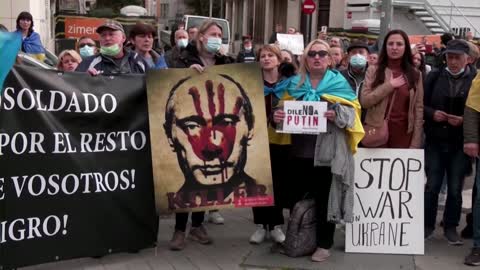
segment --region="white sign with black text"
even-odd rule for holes
[[[327,102],[307,101],[284,101],[284,107],[285,117],[282,125],[277,128],[277,132],[281,133],[304,134],[319,134],[327,131],[327,120],[324,115],[327,110]]]
[[[277,40],[281,50],[285,49],[290,51],[295,55],[302,55],[304,50],[304,40],[303,35],[299,34],[277,34]]]
[[[346,252],[361,253],[407,254],[424,254],[424,183],[425,179],[424,166],[424,151],[419,149],[370,149],[360,148],[354,157],[355,162],[354,213],[354,222],[346,225]]]

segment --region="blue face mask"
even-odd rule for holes
[[[222,44],[222,40],[221,38],[209,37],[206,46],[205,44],[205,48],[208,52],[212,53],[216,53],[219,51]]]
[[[350,65],[354,68],[365,68],[365,67],[367,63],[367,58],[364,56],[360,54],[356,54],[352,56],[351,55],[350,61]]]
[[[453,73],[448,67],[446,67],[446,71],[448,72],[453,76],[457,76],[461,74],[466,70],[463,68],[458,72],[457,73]]]
[[[85,47],[80,48],[79,52],[80,52],[81,57],[84,58],[94,55],[94,47],[87,46],[83,46]]]

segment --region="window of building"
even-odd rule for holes
[[[169,9],[169,4],[167,3],[164,3],[160,4],[160,18],[166,18],[168,17]]]

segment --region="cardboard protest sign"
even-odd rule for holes
[[[279,43],[279,45],[282,50],[285,49],[290,51],[295,55],[302,55],[304,50],[304,40],[303,35],[282,34],[277,34],[277,40]]]
[[[281,133],[304,134],[319,134],[327,131],[327,120],[324,115],[327,110],[328,102],[299,101],[283,101],[283,109],[286,115],[282,124],[277,126],[277,132]]]
[[[85,73],[65,73],[22,66],[16,66],[6,79],[0,102],[0,269],[9,269],[17,267],[80,257],[100,256],[111,253],[133,251],[153,246],[157,240],[158,221],[155,211],[145,83],[141,75],[101,76],[93,77]]]
[[[238,207],[267,206],[274,204],[269,152],[269,147],[263,90],[263,80],[258,64],[235,64],[210,67],[201,74],[192,69],[171,69],[154,71],[148,74],[147,82],[152,148],[152,157],[157,207],[162,213]]]
[[[346,225],[346,252],[397,254],[424,254],[424,182],[425,178],[424,167],[424,151],[419,149],[368,149],[360,148],[355,157],[355,181],[354,222]]]

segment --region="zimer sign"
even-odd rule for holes
[[[99,39],[98,33],[97,35],[96,30],[105,20],[104,19],[92,18],[79,18],[65,17],[65,38],[78,38],[86,36],[95,40]]]

